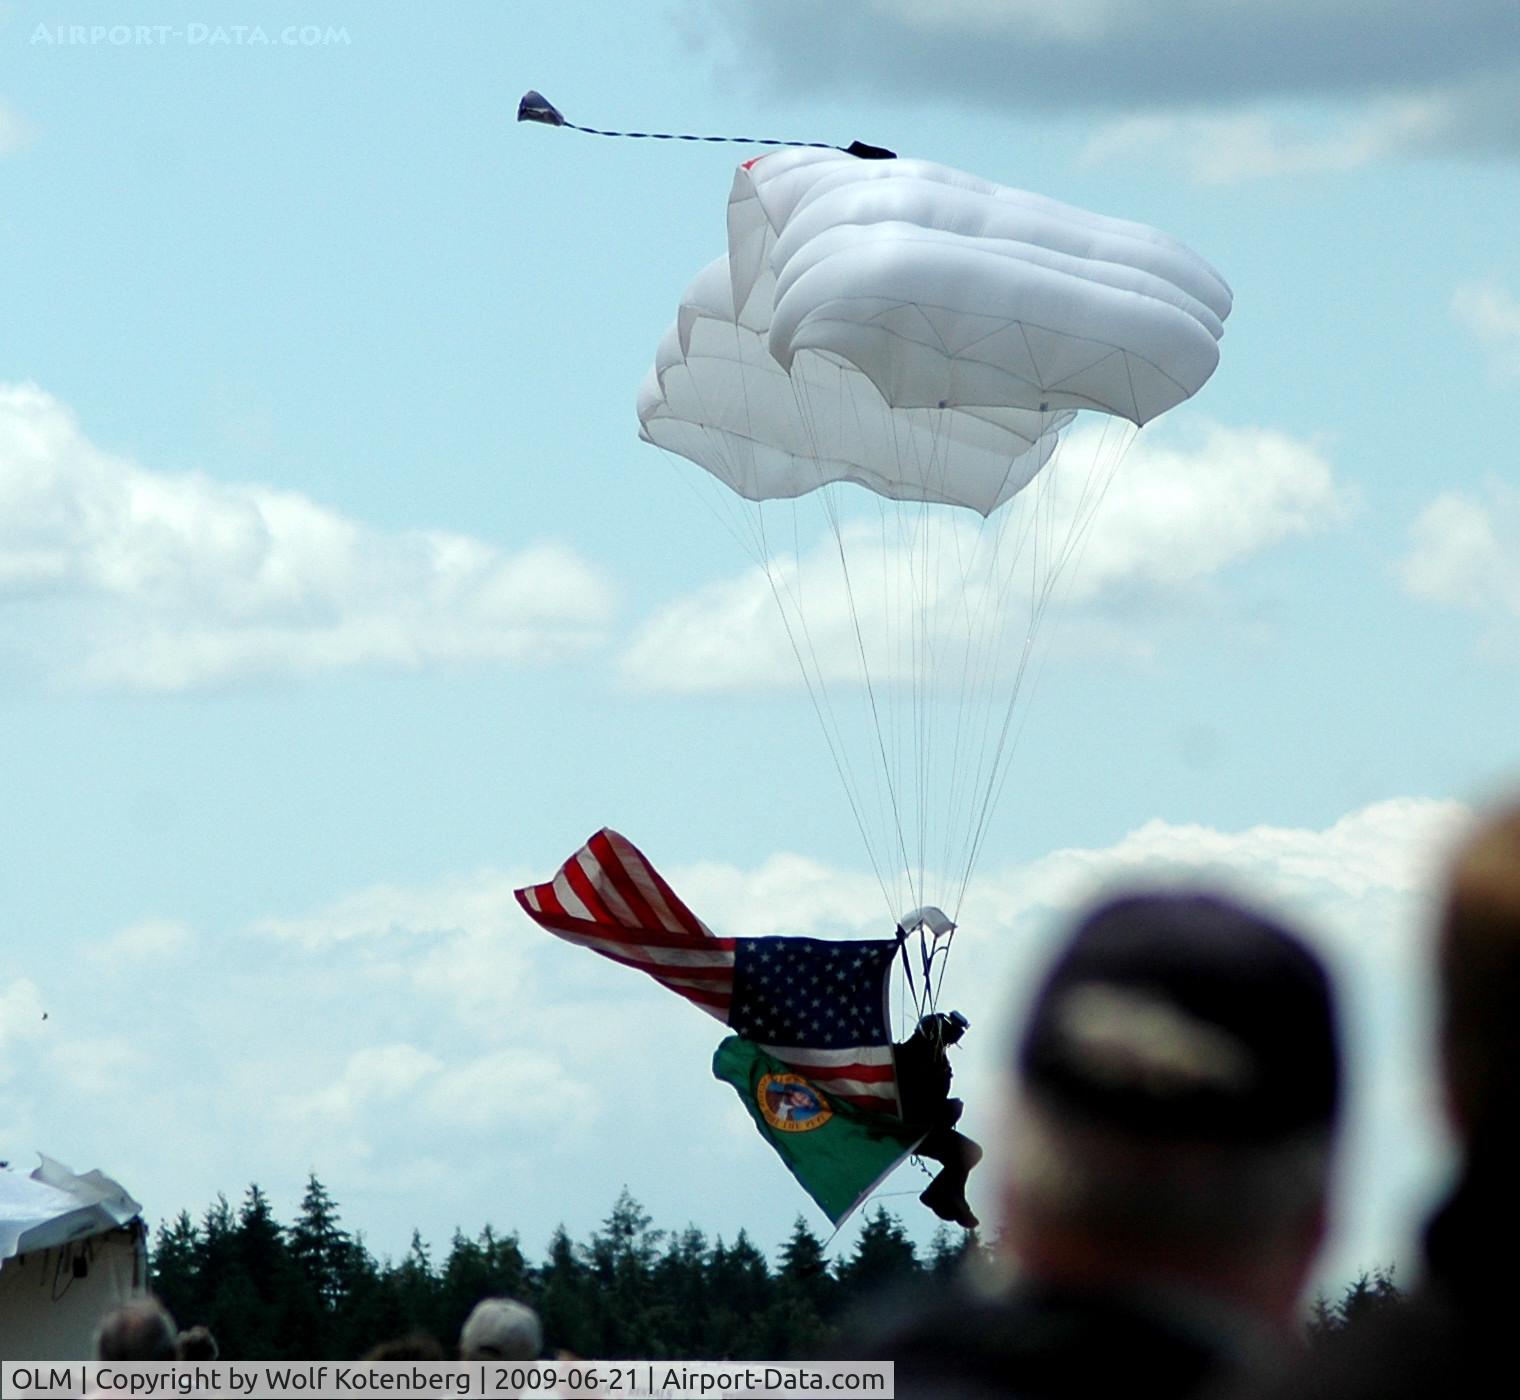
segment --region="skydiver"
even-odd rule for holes
[[[983,1151],[977,1143],[954,1129],[964,1109],[961,1099],[949,1097],[952,1074],[947,1049],[960,1041],[970,1023],[959,1011],[922,1016],[913,1034],[905,1041],[892,1046],[903,1119],[912,1126],[926,1128],[926,1135],[917,1148],[918,1155],[940,1162],[943,1168],[920,1196],[921,1202],[942,1219],[973,1230],[979,1223],[966,1198],[965,1189],[970,1170],[982,1159]]]

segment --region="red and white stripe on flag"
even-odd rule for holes
[[[741,942],[752,944],[759,941],[718,937],[685,905],[637,848],[622,835],[604,828],[568,859],[551,881],[515,891],[519,904],[534,921],[557,936],[644,972],[728,1026],[733,995],[736,952]],[[896,1113],[898,1098],[890,1044],[834,1047],[765,1044],[762,1048],[821,1087],[862,1108]]]

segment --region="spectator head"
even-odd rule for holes
[[[96,1359],[103,1361],[161,1361],[177,1359],[177,1330],[173,1318],[157,1299],[146,1295],[131,1300],[107,1314],[102,1321],[96,1335]]]
[[[524,1304],[507,1298],[485,1298],[474,1307],[461,1330],[459,1349],[462,1360],[533,1360],[541,1354],[543,1343],[542,1328],[536,1311]]]
[[[1006,1239],[1028,1270],[1057,1282],[1114,1286],[1154,1279],[1206,1288],[1287,1326],[1323,1234],[1333,1134],[1340,1098],[1339,1047],[1331,989],[1318,959],[1288,930],[1231,900],[1203,893],[1148,893],[1119,898],[1099,906],[1081,920],[1040,987],[1018,1048],[1016,1088],[1005,1156]]]
[[[180,1360],[197,1362],[202,1361],[215,1361],[219,1356],[219,1347],[214,1336],[206,1326],[198,1325],[191,1328],[183,1330],[178,1334],[177,1347],[177,1356]]]
[[[1437,947],[1443,1068],[1454,1125],[1469,1143],[1476,1137],[1496,1137],[1507,1131],[1520,1104],[1520,806],[1513,806],[1486,819],[1457,851],[1449,871]]]

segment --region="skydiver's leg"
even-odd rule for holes
[[[979,1223],[966,1201],[965,1190],[970,1171],[982,1159],[983,1151],[976,1142],[951,1128],[943,1126],[932,1131],[918,1147],[918,1154],[942,1163],[942,1169],[919,1199],[940,1218],[974,1229]]]

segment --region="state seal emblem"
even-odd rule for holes
[[[766,1122],[771,1128],[784,1132],[806,1132],[821,1127],[832,1118],[833,1112],[823,1092],[799,1075],[766,1073],[760,1079],[756,1092],[757,1101]]]

